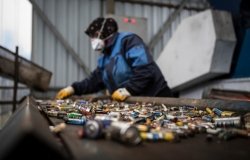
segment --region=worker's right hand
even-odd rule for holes
[[[57,93],[56,98],[57,99],[64,99],[74,94],[74,88],[72,86],[68,86],[68,87],[62,89]]]
[[[120,88],[115,91],[113,93],[111,97],[112,97],[112,99],[119,101],[123,101],[128,97],[131,95],[127,89],[125,88]]]

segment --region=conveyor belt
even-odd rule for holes
[[[102,160],[115,159],[113,160],[122,159],[144,159],[142,160],[151,159],[182,159],[205,160],[238,159],[249,159],[250,153],[250,140],[243,138],[239,138],[228,141],[224,141],[220,142],[214,139],[211,143],[206,141],[206,134],[196,134],[194,138],[182,139],[181,142],[175,143],[171,142],[145,142],[138,146],[133,147],[118,143],[119,142],[102,139],[97,140],[83,139],[78,138],[77,131],[82,127],[75,125],[67,125],[66,129],[61,133],[67,145],[70,149],[76,159],[89,159]],[[63,121],[53,118],[49,118],[55,125]]]
[[[42,112],[39,112],[38,107],[29,96],[22,104],[3,129],[0,133],[1,143],[0,150],[5,152],[7,156],[9,151],[9,155],[18,155],[19,158],[31,157],[30,152],[36,153],[38,155],[35,159],[48,156],[53,157],[51,154],[55,153],[55,156],[68,157],[67,159],[74,159],[78,160],[87,159],[99,159],[103,160],[110,159],[138,159],[188,159],[200,160],[202,159],[206,160],[227,159],[249,159],[250,155],[250,139],[237,137],[237,138],[227,141],[219,141],[215,138],[210,142],[206,141],[206,134],[196,134],[195,137],[190,137],[186,139],[181,139],[181,141],[177,143],[171,142],[149,142],[147,141],[137,146],[128,146],[115,141],[102,139],[94,140],[78,138],[77,131],[82,127],[75,125],[67,125],[65,130],[64,130],[57,136],[52,136],[48,129],[51,124],[55,125],[63,122],[63,120],[49,117],[44,118]],[[145,101],[151,100],[152,103],[157,103],[168,102],[172,104],[173,101],[166,101],[169,99],[147,98],[141,98]],[[24,142],[31,141],[32,147]],[[239,102],[235,102],[230,105],[234,106]],[[58,137],[60,139],[60,143],[58,146]],[[210,104],[215,104],[212,99]],[[132,99],[135,97],[130,97],[130,101]],[[250,104],[243,102],[248,106]],[[21,139],[18,142],[16,138]],[[179,102],[184,103],[181,99]],[[57,148],[61,148],[59,151],[60,155]],[[139,101],[137,97],[135,101]],[[18,151],[21,147],[22,150]],[[177,99],[173,99],[177,102]],[[29,125],[23,125],[24,123]],[[2,157],[0,154],[0,160]]]
[[[217,159],[248,159],[250,156],[250,139],[244,138],[238,138],[227,141],[220,141],[215,138],[209,143],[206,139],[207,134],[196,134],[195,137],[180,140],[182,141],[177,143],[171,142],[143,142],[141,145],[132,147],[113,141],[102,139],[97,140],[85,139],[80,139],[77,134],[78,130],[80,130],[82,126],[72,125],[67,125],[66,129],[61,133],[68,147],[71,151],[76,159],[103,159],[101,160],[110,159],[191,159],[198,160],[202,159],[206,160]],[[130,97],[126,102],[142,102],[163,103],[168,106],[191,105],[204,109],[204,106],[216,107],[226,109],[230,109],[244,112],[249,111],[250,102],[232,101],[210,100],[195,100],[189,99],[167,98],[139,97]],[[48,118],[55,124],[57,124],[64,121],[56,118]],[[91,99],[95,102],[98,98]],[[99,99],[104,99],[108,97],[104,97]]]

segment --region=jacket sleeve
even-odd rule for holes
[[[125,85],[121,87],[125,87],[132,95],[140,95],[143,91],[153,80],[155,63],[154,62],[151,55],[150,55],[148,50],[141,38],[136,35],[132,35],[125,38],[123,42],[123,49],[124,57],[131,68],[132,70],[132,75],[128,82],[124,84]]]
[[[78,82],[74,82],[72,85],[72,86],[74,89],[76,95],[78,95],[92,93],[99,91],[105,88],[104,84],[102,80],[102,75],[101,70],[97,67],[91,74],[89,77],[83,80]]]

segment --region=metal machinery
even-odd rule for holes
[[[49,87],[51,76],[52,78],[52,73],[46,69],[18,55],[18,47],[16,47],[16,49],[15,53],[1,46],[0,47],[0,75],[6,78],[11,79],[14,81],[13,92],[13,97],[12,101],[9,101],[3,100],[4,98],[0,101],[1,104],[13,104],[13,108],[12,110],[13,112],[16,108],[16,104],[18,101],[18,88],[19,90],[18,83],[20,82],[26,85],[28,90],[30,88],[42,91],[46,91]],[[13,89],[7,87],[1,86],[1,89]]]

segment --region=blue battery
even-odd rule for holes
[[[162,115],[162,112],[158,111],[154,111],[153,113],[153,117],[154,116],[158,117]]]
[[[213,108],[212,110],[216,115],[221,116],[222,112],[222,111],[217,108]]]
[[[84,125],[86,122],[88,120],[84,117],[83,117],[79,119],[69,118],[67,118],[66,121],[67,124],[80,125]]]
[[[153,140],[155,140],[155,141],[160,139],[159,133],[152,133],[153,137],[152,141]]]
[[[184,111],[185,110],[189,110],[188,111],[192,110],[196,110],[197,108],[193,106],[190,106],[186,105],[182,107]]]
[[[207,122],[212,122],[212,117],[208,115],[204,115],[203,117],[202,115],[202,120],[206,121]]]
[[[133,111],[130,115],[131,117],[136,118],[139,116],[139,112],[137,112]]]

